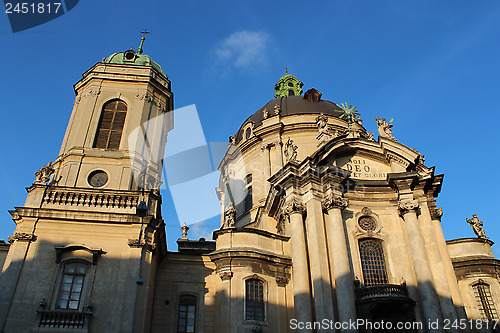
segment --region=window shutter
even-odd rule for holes
[[[126,116],[127,108],[126,104],[120,100],[113,100],[106,103],[103,108],[94,143],[94,148],[113,149],[118,149],[120,144],[121,138]]]

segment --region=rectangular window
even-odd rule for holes
[[[245,287],[246,294],[245,295],[245,320],[265,321],[264,287],[264,283],[257,279],[250,279],[246,280]]]
[[[195,333],[196,313],[196,297],[191,295],[184,295],[180,297],[179,303],[178,320],[178,333]]]
[[[388,276],[385,261],[384,253],[381,242],[373,239],[364,239],[359,241],[359,249],[364,281],[365,285],[373,285],[388,284]]]
[[[474,284],[473,288],[476,300],[483,320],[490,320],[497,319],[497,315],[494,303],[492,297],[489,284],[484,283],[479,283],[475,285]]]
[[[87,269],[87,265],[82,263],[76,263],[67,263],[64,265],[62,277],[57,301],[56,308],[61,309],[65,309],[78,310],[80,306],[82,291]]]

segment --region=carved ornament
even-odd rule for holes
[[[30,233],[19,233],[15,232],[13,236],[9,236],[8,238],[8,242],[11,243],[12,243],[15,241],[34,241],[36,240],[36,236],[34,234]]]
[[[134,239],[128,239],[128,243],[129,247],[136,248],[142,247],[146,245],[144,239],[139,240],[138,238]]]
[[[45,185],[50,179],[50,176],[54,173],[54,169],[52,166],[52,162],[49,162],[48,165],[44,165],[41,169],[35,172],[35,175],[36,179],[34,183],[35,184],[41,184]]]
[[[349,202],[347,198],[343,198],[342,196],[337,196],[330,193],[322,202],[322,208],[327,211],[332,209],[335,208],[343,209],[348,206]]]
[[[305,212],[305,207],[299,200],[295,199],[294,199],[288,203],[283,209],[283,215],[288,216],[289,216],[294,213],[299,213],[301,214]]]
[[[226,271],[222,272],[219,272],[219,277],[222,279],[220,280],[226,281],[231,279],[233,275],[233,272],[231,271]]]
[[[414,199],[401,199],[403,200],[399,200],[398,207],[400,211],[401,214],[404,214],[410,211],[415,210],[419,207],[419,203],[418,200]]]
[[[361,213],[364,215],[370,215],[372,214],[372,210],[368,207],[364,207],[363,209],[362,207]]]
[[[288,284],[289,280],[287,277],[278,276],[277,278],[276,276],[276,282],[279,287],[284,287]]]
[[[438,208],[430,209],[430,214],[432,219],[435,220],[441,220],[441,218],[443,214],[442,207],[440,207]]]
[[[383,137],[389,139],[393,141],[397,141],[393,135],[391,128],[394,126],[391,123],[387,123],[385,118],[381,119],[377,117],[376,119],[378,128],[379,137]]]

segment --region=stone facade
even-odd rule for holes
[[[137,141],[125,141],[139,126],[149,123],[159,151],[164,147],[172,122],[173,97],[169,81],[159,66],[143,54],[141,50],[116,53],[89,69],[75,86],[77,97],[58,158],[38,171],[24,206],[10,212],[17,226],[8,244],[1,244],[0,263],[4,265],[0,277],[0,332],[181,332],[214,333],[255,332],[333,332],[324,328],[294,328],[292,322],[347,322],[359,319],[375,322],[421,322],[425,325],[398,331],[419,332],[444,332],[443,324],[468,319],[498,319],[500,262],[494,257],[477,215],[469,221],[479,237],[445,241],[440,222],[442,211],[435,203],[444,179],[424,163],[423,155],[397,141],[385,119],[376,118],[380,133],[377,140],[366,131],[355,107],[324,101],[320,92],[311,88],[302,97],[302,83],[288,73],[275,86],[276,97],[254,113],[232,137],[220,167],[221,175],[217,192],[221,205],[221,228],[213,232],[213,240],[188,240],[186,226],[178,243],[179,252],[167,252],[158,185],[161,179],[161,161],[146,159],[146,152],[137,149]],[[119,145],[96,148],[101,133],[107,134],[107,145],[118,136]],[[109,130],[105,125],[108,110],[113,116]],[[126,112],[125,121],[114,123],[120,112]],[[427,322],[441,322],[440,328],[428,327]],[[338,331],[371,331],[363,327]],[[453,325],[445,331],[460,332]],[[168,121],[155,121],[162,115]],[[475,331],[469,326],[461,331]]]

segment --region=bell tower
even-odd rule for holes
[[[139,188],[157,188],[161,177],[161,155],[164,149],[167,134],[173,127],[173,100],[170,82],[160,66],[147,55],[143,54],[143,36],[139,48],[115,53],[104,59],[85,72],[82,79],[74,85],[76,95],[73,110],[57,160],[53,163],[55,174],[52,182],[60,186],[131,190]]]
[[[9,238],[11,246],[0,276],[0,332],[28,332],[34,328],[59,327],[80,328],[79,332],[100,331],[103,326],[110,332],[149,332],[155,276],[158,264],[166,252],[165,226],[161,214],[161,197],[158,189],[161,182],[163,155],[168,133],[173,127],[173,98],[170,81],[161,67],[143,52],[144,35],[138,49],[114,53],[89,69],[74,86],[76,97],[69,122],[58,157],[35,173],[36,181],[27,189],[28,195],[25,204],[10,211],[16,226],[14,235]]]

